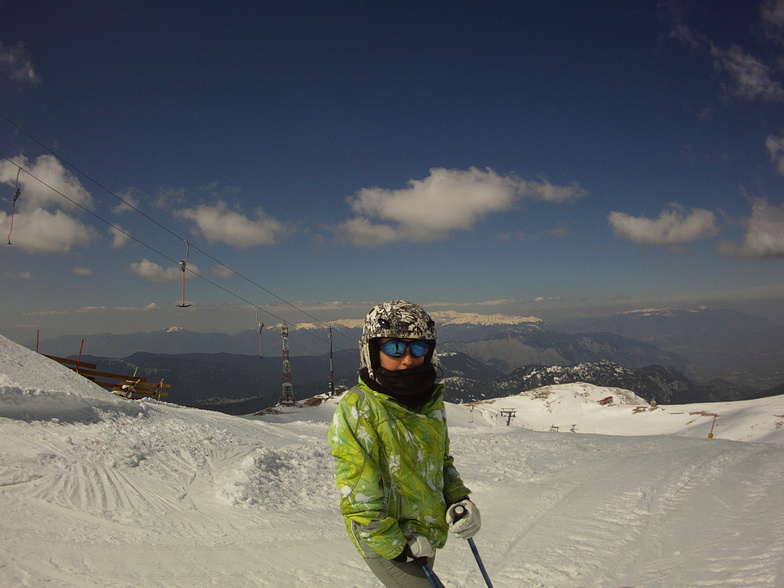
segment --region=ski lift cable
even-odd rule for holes
[[[81,175],[116,199],[160,228],[181,240],[185,239],[166,226],[121,197],[63,157],[41,141],[29,133],[0,112],[0,117],[12,126],[57,158],[63,163]],[[231,267],[195,245],[192,245],[194,249],[221,266],[229,270],[241,278],[287,305],[315,321],[322,327],[325,323],[313,315],[302,309]],[[352,339],[339,331],[337,331],[348,339]],[[113,227],[108,221],[100,219]],[[8,157],[2,156],[13,163]]]
[[[78,202],[67,196],[26,169],[22,168],[28,175],[46,187],[103,223],[116,230],[158,255],[176,265],[179,265],[176,260],[152,246],[129,233]],[[194,270],[186,267],[184,271],[186,271],[256,309],[258,311],[263,312],[277,319],[283,323],[288,323],[285,319],[268,310],[261,307]],[[321,338],[309,331],[305,331],[311,336],[323,342],[328,342]],[[0,153],[0,156],[12,163],[14,162],[4,154]]]

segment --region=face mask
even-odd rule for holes
[[[423,365],[403,370],[395,370],[393,371],[380,368],[375,371],[375,379],[384,389],[394,396],[409,396],[422,393],[429,389],[435,383],[436,375],[436,371],[431,364],[423,364]]]

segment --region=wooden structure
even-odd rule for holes
[[[118,395],[128,398],[137,399],[147,397],[154,397],[160,399],[169,395],[165,390],[170,388],[170,384],[164,383],[163,379],[158,382],[150,382],[144,377],[140,377],[135,375],[121,374],[99,371],[96,364],[44,354],[44,356],[57,362]]]

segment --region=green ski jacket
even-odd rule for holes
[[[443,547],[449,535],[445,515],[448,505],[469,494],[453,464],[449,451],[449,441],[443,399],[444,385],[439,385],[432,399],[418,412],[405,407],[389,396],[372,390],[360,380],[359,384],[346,392],[338,404],[328,431],[328,440],[337,462],[335,478],[341,497],[340,505],[349,534],[362,555],[366,555],[359,542],[358,537],[386,559],[393,559],[401,553],[406,544],[405,538],[415,533],[424,535],[436,549]]]

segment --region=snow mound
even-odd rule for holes
[[[329,450],[324,447],[309,448],[297,445],[275,449],[260,448],[244,458],[237,469],[227,475],[226,480],[221,486],[220,495],[230,504],[266,510],[270,505],[274,505],[275,509],[295,509],[306,510],[331,508],[335,502],[332,492],[334,471]]]
[[[784,444],[784,395],[744,401],[682,405],[651,405],[632,392],[617,388],[599,387],[585,382],[548,386],[528,391],[518,395],[475,403],[473,407],[486,422],[522,427],[536,431],[549,431],[626,436],[669,435],[699,438],[718,438],[737,441]]]
[[[117,415],[137,415],[145,412],[145,405],[116,396],[59,363],[0,336],[0,417],[30,421],[55,419],[61,422],[94,422]]]

